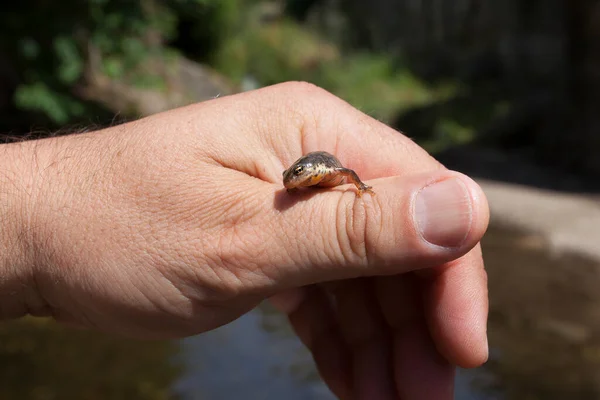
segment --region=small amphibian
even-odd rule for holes
[[[374,194],[372,187],[367,185],[361,181],[355,171],[343,167],[339,160],[333,155],[323,151],[316,151],[304,155],[291,165],[288,169],[283,172],[283,183],[289,193],[299,188],[312,186],[325,187],[331,187],[340,185],[345,182],[354,184],[358,190],[358,196],[361,197],[363,193],[367,192]]]

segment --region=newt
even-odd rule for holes
[[[354,170],[345,168],[337,158],[331,154],[323,151],[311,152],[301,157],[283,172],[283,183],[288,192],[296,191],[298,188],[314,186],[321,187],[332,187],[340,185],[344,183],[351,183],[355,185],[358,191],[358,196],[361,197],[363,193],[368,192],[374,195],[372,187],[362,182]]]

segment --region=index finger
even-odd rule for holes
[[[358,110],[344,101],[323,90],[311,85],[304,84],[299,86],[290,86],[293,90],[308,94],[296,96],[297,99],[311,98],[310,103],[303,105],[309,118],[305,117],[299,137],[294,140],[294,149],[302,154],[318,150],[328,151],[340,159],[343,165],[354,170],[366,179],[415,174],[442,169],[443,165],[436,160],[422,148],[401,132],[395,130],[372,117]],[[280,87],[273,87],[273,90],[288,90],[289,86],[285,84]]]
[[[224,166],[232,168],[272,183],[281,183],[281,172],[301,156],[311,151],[322,150],[335,155],[345,167],[355,170],[362,179],[368,179],[411,174],[442,169],[442,165],[406,136],[358,110],[334,95],[311,84],[298,82],[280,84],[203,103],[191,107],[212,108],[211,113],[193,112],[186,115],[203,116],[192,120],[193,130],[199,132],[211,131],[209,135],[201,135],[203,142],[198,144],[205,152],[207,147],[216,149],[212,153],[215,160]],[[215,120],[207,120],[205,116],[213,116]]]

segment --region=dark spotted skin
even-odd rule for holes
[[[355,171],[343,167],[339,160],[335,156],[323,151],[318,151],[309,153],[300,158],[287,169],[283,173],[283,182],[288,192],[294,191],[302,187],[316,186],[321,187],[331,187],[340,185],[346,181],[353,184],[357,187],[359,198],[365,191],[374,194],[372,188],[361,181]]]

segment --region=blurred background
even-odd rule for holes
[[[493,218],[483,244],[490,289],[490,361],[480,369],[460,372],[456,390],[458,399],[600,399],[600,137],[600,0],[272,0],[62,0],[23,0],[0,5],[0,132],[5,141],[14,136],[39,136],[98,128],[187,104],[289,80],[307,80],[327,89],[372,116],[404,132],[448,166],[475,177],[488,195]],[[332,399],[315,372],[311,360],[281,317],[266,305],[229,325],[204,335],[175,342],[135,342],[89,332],[67,330],[45,319],[28,318],[0,325],[0,399]]]

